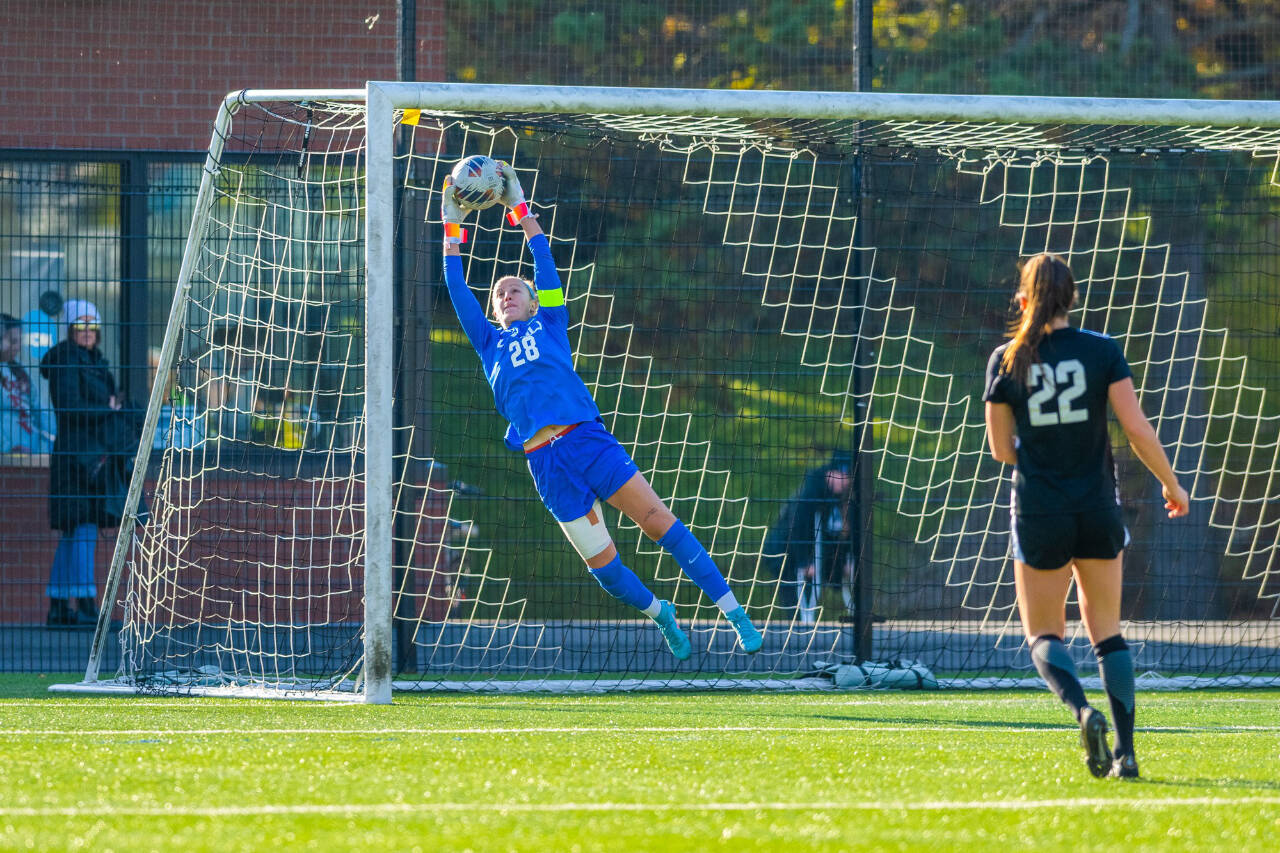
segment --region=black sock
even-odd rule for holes
[[[1116,732],[1115,753],[1119,755],[1133,754],[1133,736],[1135,716],[1135,687],[1132,655],[1122,636],[1118,634],[1099,642],[1093,649],[1099,664],[1100,676],[1110,704]]]
[[[1031,644],[1031,657],[1040,675],[1049,687],[1071,710],[1078,721],[1088,703],[1076,673],[1076,667],[1062,639],[1054,635],[1040,635]]]

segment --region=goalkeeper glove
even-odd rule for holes
[[[453,185],[452,176],[446,176],[442,193],[441,212],[445,232],[444,241],[448,244],[460,244],[466,242],[466,231],[460,226],[466,214],[466,212],[458,201],[456,189]]]
[[[518,225],[524,219],[532,215],[525,199],[523,190],[516,172],[513,167],[503,161],[497,161],[504,178],[505,188],[500,200],[508,209],[507,218],[511,225]]]

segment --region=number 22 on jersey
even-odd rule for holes
[[[1089,418],[1087,409],[1073,408],[1073,404],[1083,395],[1086,389],[1085,368],[1078,359],[1067,359],[1054,366],[1035,364],[1031,366],[1028,386],[1033,392],[1028,399],[1029,422],[1033,426],[1046,426],[1084,422]]]

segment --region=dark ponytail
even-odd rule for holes
[[[1012,340],[1002,358],[1002,371],[1025,387],[1028,381],[1031,365],[1039,360],[1038,348],[1045,334],[1046,327],[1058,316],[1067,314],[1074,303],[1076,294],[1075,282],[1067,264],[1057,255],[1042,253],[1027,260],[1021,270],[1018,296],[1026,299],[1026,305],[1019,318],[1011,323],[1009,333]]]

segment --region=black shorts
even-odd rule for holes
[[[1021,516],[1014,514],[1012,518],[1011,548],[1014,558],[1034,568],[1048,570],[1061,568],[1076,559],[1111,559],[1117,556],[1128,543],[1129,537],[1118,506],[1062,514]]]

